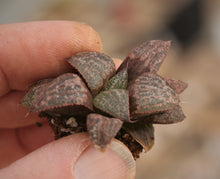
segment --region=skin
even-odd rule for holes
[[[0,25],[0,108],[0,169],[0,178],[83,178],[98,178],[104,175],[108,178],[134,178],[135,172],[129,172],[131,171],[123,160],[116,153],[109,149],[104,153],[99,152],[94,148],[89,139],[88,135],[84,133],[66,137],[53,142],[53,134],[48,125],[45,119],[41,119],[35,114],[29,114],[27,108],[19,104],[29,86],[40,79],[57,76],[62,73],[71,72],[71,68],[63,59],[82,51],[93,51],[102,52],[102,43],[98,34],[88,25],[76,22],[60,21],[46,21],[44,22],[33,22],[13,24]],[[40,129],[34,125],[37,121],[44,124]],[[86,168],[88,175],[83,177],[82,169]],[[115,60],[117,67],[120,63],[119,60]],[[107,165],[102,165],[104,161]]]

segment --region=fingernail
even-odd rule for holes
[[[129,149],[121,142],[115,139],[113,139],[109,146],[111,150],[112,150],[118,154],[118,156],[120,156],[126,164],[127,168],[128,168],[129,176],[133,176],[129,178],[133,178],[135,177],[136,169],[136,163]]]
[[[88,35],[88,43],[91,43],[91,45],[89,45],[95,49],[95,51],[97,51],[101,52],[103,48],[102,40],[101,39],[98,33],[91,27],[90,28]]]
[[[81,23],[81,27],[82,26],[86,27],[84,28],[85,32],[83,33],[86,33],[85,36],[87,39],[86,38],[87,42],[87,46],[91,49],[90,50],[94,51],[92,50],[96,51],[101,52],[103,48],[103,46],[101,38],[99,34],[92,27],[85,23]],[[82,31],[81,32],[82,34]]]
[[[103,179],[101,178],[110,179],[131,179],[135,177],[136,167],[135,162],[129,150],[120,142],[116,140],[113,140],[108,147],[105,152],[101,152],[99,151],[93,146],[88,147],[82,154],[79,158],[75,166],[74,171],[74,175],[76,179]]]

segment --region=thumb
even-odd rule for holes
[[[0,170],[0,178],[15,179],[24,179],[28,178],[37,179],[54,179],[58,178],[69,179],[88,179],[98,178],[112,179],[135,178],[135,162],[131,155],[130,151],[121,144],[115,140],[112,141],[107,150],[103,153],[96,150],[93,146],[87,134],[82,132],[81,134],[77,134],[66,137],[48,144],[29,154],[23,158],[15,162],[9,166]]]

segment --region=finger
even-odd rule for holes
[[[114,142],[110,146],[104,153],[98,151],[92,146],[87,134],[78,134],[66,137],[46,145],[23,158],[15,162],[10,166],[5,168],[0,171],[0,178],[5,178],[9,179],[16,178],[31,178],[33,179],[38,178],[45,179],[54,178],[52,179],[61,178],[67,178],[69,179],[74,178],[76,179],[81,178],[85,179],[102,178],[115,178],[113,179],[121,178],[119,179],[128,178],[134,178],[135,172],[135,163],[129,151],[123,147],[121,144]],[[120,148],[123,153],[118,154],[116,149]]]
[[[37,127],[36,125],[32,125],[32,126],[15,129],[1,129],[0,132],[0,146],[1,150],[0,155],[0,168],[4,167],[17,160],[23,157],[34,150],[48,143],[53,140],[54,140],[54,135],[51,130],[47,122],[43,123],[42,122],[42,127]]]
[[[101,41],[99,35],[89,26],[78,22],[62,21],[46,21],[42,22],[36,22],[0,25],[0,84],[1,82],[0,91],[0,95],[3,95],[11,89],[18,90],[23,90],[27,89],[27,86],[37,80],[48,77],[56,76],[61,73],[68,71],[69,67],[64,59],[72,55],[77,52],[84,51],[101,51],[102,47]]]
[[[116,67],[117,70],[118,68],[122,62],[122,60],[120,59],[115,58],[113,59]]]
[[[4,25],[0,25],[0,85],[0,97],[12,89],[17,90],[25,90],[32,83],[40,79],[55,76],[61,73],[68,72],[69,66],[65,62],[64,58],[68,57],[79,51],[101,51],[102,47],[100,38],[96,32],[90,27],[82,23],[62,21],[54,21],[50,22],[36,22]],[[25,118],[28,110],[24,107],[20,106],[20,102],[22,98],[22,92],[9,92],[6,96],[0,98],[0,112],[1,118],[0,123],[0,127],[13,128],[35,123],[35,121],[39,119],[36,114],[32,114]]]

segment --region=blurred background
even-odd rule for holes
[[[163,76],[170,77],[182,80],[188,83],[189,87],[181,96],[182,102],[182,106],[187,117],[183,122],[177,124],[167,125],[155,125],[155,146],[147,153],[142,154],[140,159],[137,160],[137,175],[136,179],[143,179],[147,178],[154,179],[219,179],[220,177],[220,65],[220,0],[106,0],[27,0],[0,0],[0,24],[39,20],[71,20],[84,22],[92,26],[100,35],[103,41],[104,48],[103,51],[113,57],[124,59],[131,49],[135,47],[144,41],[153,39],[172,40],[172,46],[164,63],[159,72]]]

